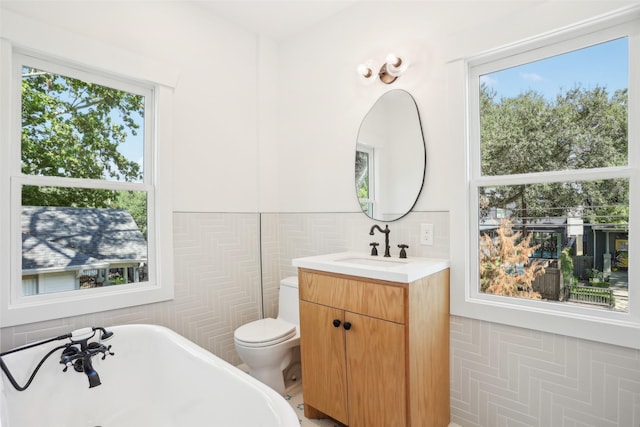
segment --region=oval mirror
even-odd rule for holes
[[[395,221],[410,212],[417,200],[424,182],[426,162],[426,149],[418,110],[414,98],[405,90],[393,90],[381,95],[362,121],[357,138],[355,166],[355,181],[357,197],[363,212],[372,219],[383,221]]]

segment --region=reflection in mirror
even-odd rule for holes
[[[372,219],[383,221],[394,221],[406,215],[415,204],[422,188],[425,174],[426,160],[426,151],[418,109],[413,97],[405,90],[392,90],[382,95],[367,114],[363,120],[359,130],[356,147],[355,172],[355,183],[357,196],[363,212]]]

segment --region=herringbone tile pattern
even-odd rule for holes
[[[12,327],[2,329],[2,348],[7,349],[30,342],[51,337],[91,325],[108,325],[134,323],[153,323],[167,326],[234,365],[241,362],[235,350],[233,332],[238,326],[261,317],[259,214],[193,213],[176,213],[174,217],[175,297],[172,301],[50,321]]]
[[[263,292],[265,316],[274,316],[277,312],[277,291],[280,278],[297,273],[291,265],[291,258],[345,250],[367,251],[372,237],[367,234],[373,222],[359,213],[258,214],[175,213],[174,220],[175,276],[175,297],[173,301],[1,329],[0,340],[3,350],[91,325],[107,325],[133,323],[153,323],[166,325],[233,364],[240,364],[233,343],[233,332],[237,326],[261,317]],[[625,348],[459,317],[451,317],[451,381],[452,421],[463,427],[531,426],[542,427],[607,427],[611,426],[640,427],[640,352]],[[448,257],[448,212],[417,212],[390,224],[392,247],[396,252],[398,242],[410,245],[409,256]],[[420,246],[418,240],[419,223],[434,223],[435,246]]]
[[[640,425],[640,351],[509,326],[457,317],[451,317],[451,392],[453,421],[462,426],[534,426],[538,427],[573,426],[611,427],[616,426],[636,427]]]
[[[262,268],[264,293],[265,315],[273,317],[277,314],[278,290],[279,282],[281,278],[298,274],[296,270],[291,264],[291,260],[295,258],[336,252],[349,251],[368,252],[370,248],[369,243],[376,241],[384,245],[384,239],[380,235],[370,236],[369,231],[374,222],[360,213],[285,213],[261,214],[262,260]],[[392,256],[397,257],[399,252],[397,245],[403,243],[409,245],[408,256],[449,258],[449,216],[447,212],[413,212],[400,220],[390,224],[390,240]],[[420,223],[434,223],[434,246],[424,246],[419,244]]]
[[[240,325],[259,318],[261,313],[259,233],[259,214],[175,214],[174,219],[174,244],[175,258],[176,300],[173,305],[172,328],[191,339],[220,357],[234,364],[240,363],[234,347],[233,332]]]

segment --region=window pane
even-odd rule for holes
[[[142,181],[144,136],[144,96],[63,76],[27,66],[22,66],[22,125],[21,148],[22,172],[27,175],[53,176],[138,182]]]
[[[360,202],[361,207],[363,211],[370,216],[373,215],[372,173],[373,165],[372,153],[374,149],[368,148],[362,148],[358,147],[356,151],[355,172],[355,177],[357,196]]]
[[[356,185],[358,193],[358,198],[369,198],[369,153],[362,151],[356,151],[356,165],[355,169],[356,175]]]
[[[481,169],[482,175],[503,175],[550,171],[570,170],[627,165],[627,99],[628,77],[628,38],[621,38],[575,51],[480,76]]]
[[[48,187],[22,186],[22,255],[23,295],[30,295],[147,281],[147,196],[145,192],[82,189],[63,187]],[[64,205],[46,202],[50,198],[57,201],[60,194],[70,197],[77,197],[78,203]]]
[[[629,179],[609,179],[603,180],[486,187],[479,188],[480,272],[480,291],[509,296],[565,302],[621,311],[628,311],[628,282]]]

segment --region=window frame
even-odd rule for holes
[[[544,301],[538,301],[481,293],[479,285],[479,259],[478,188],[499,185],[511,185],[597,179],[628,178],[630,183],[629,217],[630,264],[637,260],[640,247],[638,228],[640,224],[639,205],[631,195],[640,187],[640,135],[631,123],[640,123],[640,68],[636,65],[640,56],[640,32],[638,28],[638,11],[593,20],[470,58],[465,60],[466,112],[466,165],[467,179],[465,229],[468,237],[465,253],[466,274],[463,294],[460,300],[452,299],[452,313],[474,318],[636,348],[640,348],[638,333],[640,326],[640,294],[633,290],[631,283],[637,283],[640,276],[638,269],[629,269],[629,312],[604,311],[594,308]],[[629,44],[628,135],[628,166],[564,171],[555,171],[499,176],[482,176],[480,164],[480,133],[479,92],[481,75],[590,46],[620,37],[628,37]]]
[[[0,163],[0,195],[11,202],[0,207],[0,232],[10,255],[0,263],[0,281],[11,286],[2,286],[0,292],[0,327],[4,327],[104,311],[169,300],[174,297],[173,280],[172,220],[171,191],[172,174],[170,156],[173,89],[160,80],[150,79],[139,70],[152,67],[139,60],[116,66],[123,69],[114,69],[66,59],[37,50],[16,46],[8,40],[0,39],[0,57],[2,61],[0,72],[0,108],[4,113],[0,123],[4,130],[0,135],[0,154],[3,159]],[[147,218],[148,222],[147,261],[149,268],[149,281],[130,284],[27,296],[23,296],[21,290],[21,262],[22,244],[20,236],[21,198],[20,187],[26,185],[46,185],[87,188],[144,191],[147,195]],[[44,70],[144,95],[145,103],[143,180],[139,182],[112,181],[23,175],[20,168],[21,136],[21,95],[20,72],[25,58],[33,66],[42,65]]]

